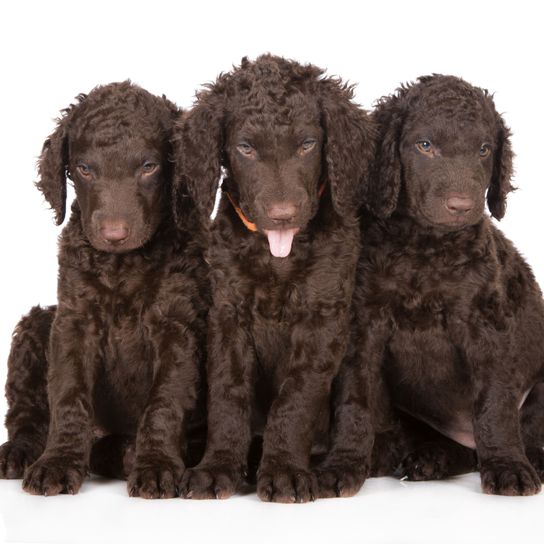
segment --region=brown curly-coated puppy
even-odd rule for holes
[[[416,479],[441,477],[469,469],[475,457],[469,451],[476,450],[483,490],[488,494],[529,495],[540,491],[543,462],[542,417],[535,417],[542,404],[542,383],[544,376],[544,309],[542,295],[530,268],[484,212],[485,200],[493,217],[500,220],[505,213],[507,192],[511,191],[512,155],[509,132],[488,93],[452,76],[426,76],[379,101],[374,116],[380,127],[380,140],[370,198],[376,218],[363,217],[363,244],[354,299],[356,318],[350,366],[353,373],[363,367],[365,374],[347,384],[344,428],[354,428],[360,419],[368,420],[369,403],[375,407],[377,431],[383,431],[383,416],[389,412],[378,372],[381,367],[394,406],[416,422],[422,422],[444,439],[425,444],[405,459],[400,473]],[[335,437],[344,448],[362,448],[369,455],[372,431],[368,425],[355,434]]]
[[[34,309],[18,326],[10,355],[7,391],[9,410],[6,420],[10,440],[0,449],[0,477],[21,477],[25,466],[23,489],[34,494],[77,493],[88,470],[93,438],[104,437],[97,444],[102,472],[121,473],[123,466],[108,466],[107,453],[112,453],[111,463],[119,465],[119,449],[134,441],[128,485],[130,494],[149,498],[174,496],[184,467],[182,456],[185,428],[197,401],[207,306],[207,269],[203,257],[203,241],[196,212],[188,205],[178,208],[175,218],[172,203],[171,137],[174,124],[180,113],[174,104],[128,82],[99,86],[64,111],[55,131],[45,142],[39,162],[39,187],[55,212],[58,225],[65,216],[66,176],[74,182],[76,195],[71,216],[60,237],[58,308]]]
[[[264,501],[303,502],[318,496],[317,481],[309,466],[311,448],[320,417],[326,419],[331,384],[343,358],[349,330],[349,312],[359,247],[358,204],[373,150],[374,131],[366,113],[351,102],[352,90],[337,79],[323,77],[323,71],[317,68],[265,54],[254,62],[243,59],[241,66],[220,77],[202,93],[183,123],[179,144],[181,177],[195,194],[204,216],[210,217],[222,167],[226,173],[218,215],[212,227],[208,260],[211,266],[213,303],[208,322],[208,440],[205,456],[197,468],[186,470],[181,487],[182,496],[196,498],[224,498],[234,494],[244,475],[252,436],[263,433],[263,454],[257,474],[257,493]]]

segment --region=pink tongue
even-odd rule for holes
[[[264,230],[265,234],[267,235],[271,254],[274,256],[283,258],[288,256],[291,250],[294,235],[299,231],[299,228],[291,228],[293,229],[269,230]]]

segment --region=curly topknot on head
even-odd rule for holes
[[[244,57],[239,70],[235,70],[232,79],[248,84],[255,81],[259,81],[259,84],[265,87],[270,83],[272,88],[268,88],[269,91],[274,91],[275,93],[288,94],[297,90],[304,91],[308,90],[308,85],[314,85],[317,80],[325,74],[325,70],[311,64],[303,64],[299,62],[270,54],[265,54],[258,57],[255,61],[251,61]]]
[[[70,136],[76,139],[82,138],[91,133],[98,140],[97,144],[108,145],[112,144],[121,137],[128,135],[136,129],[141,128],[147,133],[153,135],[162,133],[166,134],[171,130],[173,118],[178,112],[177,106],[164,97],[158,97],[127,80],[122,82],[97,86],[87,95],[82,95],[76,107],[72,106],[67,111],[71,114],[70,131]]]
[[[296,95],[301,95],[309,93],[317,93],[319,81],[324,77],[325,71],[311,64],[302,64],[298,62],[270,54],[263,54],[253,61],[244,56],[239,66],[233,66],[232,71],[220,74],[214,82],[205,86],[205,88],[197,93],[197,102],[208,99],[210,95],[221,95],[228,100],[227,109],[225,113],[233,115],[245,108],[259,108],[263,113],[268,111],[272,114],[277,114],[277,108],[286,106],[288,99]]]

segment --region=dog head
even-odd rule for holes
[[[402,208],[420,224],[447,230],[455,230],[479,222],[483,215],[486,201],[492,216],[500,220],[506,211],[506,195],[513,189],[510,183],[513,157],[509,136],[509,130],[495,108],[492,97],[489,93],[453,76],[434,75],[420,78],[417,83],[400,88],[396,94],[379,100],[374,115],[380,130],[379,143],[371,185],[370,207],[378,216],[387,217],[397,208]]]
[[[162,218],[171,188],[171,169],[169,161],[171,129],[178,113],[176,106],[164,98],[157,97],[127,81],[96,87],[88,95],[80,94],[76,103],[64,110],[55,130],[44,143],[38,166],[39,178],[37,185],[55,212],[57,224],[61,224],[65,218],[67,177],[73,182],[84,232],[90,243],[98,250],[119,253],[129,251],[143,245],[152,237]]]
[[[219,77],[217,81],[199,94],[196,104],[183,120],[178,146],[179,179],[186,183],[202,213],[208,218],[212,210],[222,168],[227,172],[224,186],[234,204],[258,233],[267,236],[271,253],[279,258],[289,256],[294,235],[305,228],[316,213],[323,193],[330,195],[335,212],[340,215],[354,215],[359,206],[364,182],[373,153],[374,132],[367,114],[352,102],[352,90],[337,79],[323,77],[323,70],[265,54],[253,62],[243,59],[241,66]]]

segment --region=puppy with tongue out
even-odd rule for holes
[[[340,368],[349,335],[349,311],[359,248],[358,207],[373,150],[373,130],[366,112],[351,101],[352,91],[337,78],[324,77],[321,69],[265,54],[254,62],[244,59],[241,65],[198,93],[194,107],[182,121],[176,160],[179,205],[193,201],[202,213],[203,227],[210,230],[208,257],[210,268],[213,302],[208,321],[208,445],[200,465],[186,471],[179,490],[187,498],[227,498],[237,490],[247,472],[248,451],[253,438],[262,435],[263,450],[256,476],[258,496],[265,501],[306,502],[321,495],[319,474],[330,480],[340,455],[333,451],[325,463],[314,470],[310,465],[311,450],[321,443],[329,420],[327,412],[332,382]],[[208,224],[222,172],[224,176],[220,203],[214,222]],[[338,488],[347,489],[338,474]]]
[[[251,117],[243,122],[238,130],[234,131],[227,145],[230,175],[224,180],[222,189],[228,200],[226,213],[232,216],[236,212],[235,227],[244,226],[247,231],[256,233],[257,240],[266,237],[270,254],[274,257],[285,258],[291,255],[295,236],[304,229],[317,212],[324,187],[322,178],[321,151],[323,144],[323,130],[318,124],[301,126],[289,118],[282,119],[263,112],[260,117],[266,120],[268,127],[264,130],[255,126],[255,119]],[[318,115],[308,107],[307,116]]]
[[[267,238],[271,254],[275,257],[283,258],[288,256],[291,252],[294,237],[299,231],[301,227],[289,227],[290,222],[296,217],[298,206],[288,202],[270,206],[267,210],[267,215],[277,226],[273,229],[262,229]],[[243,223],[250,231],[258,231],[257,226],[253,223],[249,221],[242,211],[236,204],[228,192],[226,193],[233,206]]]

